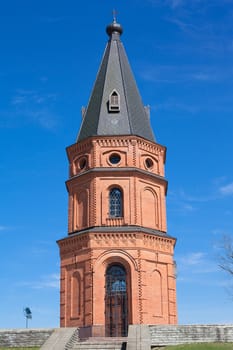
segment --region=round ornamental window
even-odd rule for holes
[[[79,167],[81,170],[85,168],[86,168],[87,164],[87,159],[85,158],[81,158],[79,162]]]
[[[120,155],[115,153],[113,154],[109,157],[109,159],[110,163],[114,165],[119,163],[121,159]]]
[[[146,158],[145,162],[146,168],[151,169],[153,168],[153,162],[150,158]]]

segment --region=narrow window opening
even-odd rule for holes
[[[114,91],[110,94],[109,99],[109,111],[114,112],[119,112],[120,110],[120,96],[116,90],[112,90]]]
[[[110,217],[122,217],[123,212],[122,203],[122,193],[120,189],[118,188],[114,188],[110,190],[109,197],[109,209]]]

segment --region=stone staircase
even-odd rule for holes
[[[79,332],[79,328],[76,328],[70,339],[66,345],[65,348],[65,350],[69,350],[74,348],[76,344],[80,341]]]
[[[80,340],[74,344],[73,345],[72,350],[125,350],[126,348],[126,342],[127,338],[102,338],[100,337],[96,338],[92,337],[87,339]]]
[[[79,338],[79,328],[60,328],[54,330],[50,337],[43,345],[40,349],[43,350],[103,350],[121,350],[126,349],[126,345],[124,343],[126,338],[109,338],[95,337],[84,339]]]
[[[40,349],[43,350],[69,350],[73,349],[73,347],[79,340],[79,332],[78,328],[59,328],[54,330],[54,331]]]

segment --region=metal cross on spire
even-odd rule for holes
[[[118,13],[117,12],[114,8],[112,12],[113,16],[113,21],[116,22],[116,17]]]

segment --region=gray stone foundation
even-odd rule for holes
[[[37,346],[44,350],[64,350],[93,349],[141,350],[150,350],[156,347],[162,347],[168,345],[173,345],[189,343],[207,343],[211,342],[216,343],[232,343],[233,349],[233,325],[144,325],[129,325],[128,337],[122,338],[105,338],[100,334],[84,339],[80,335],[78,328],[37,329],[12,329],[0,330],[0,347],[30,347]]]

